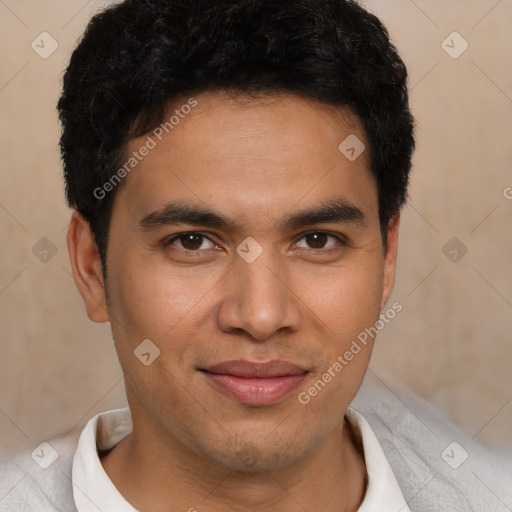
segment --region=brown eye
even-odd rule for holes
[[[335,248],[336,245],[344,245],[342,240],[336,236],[325,232],[310,232],[302,236],[302,238],[298,241],[297,246],[301,248],[318,250]]]
[[[323,248],[326,244],[328,239],[328,235],[325,233],[311,233],[305,236],[307,244],[310,248],[319,249]]]
[[[189,251],[198,251],[201,249],[211,249],[214,244],[205,236],[199,233],[189,232],[191,233],[184,233],[173,238],[169,243],[169,245],[176,245],[180,248]]]

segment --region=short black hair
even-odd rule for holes
[[[385,246],[390,218],[406,203],[411,160],[414,148],[413,119],[409,109],[406,68],[380,20],[352,0],[126,0],[108,7],[93,17],[72,56],[63,81],[63,91],[57,106],[63,131],[60,141],[68,203],[90,223],[105,274],[108,235],[114,190],[103,197],[94,192],[103,187],[123,164],[127,142],[161,124],[168,105],[177,99],[209,91],[229,91],[251,94],[291,93],[332,105],[349,107],[361,120],[368,142],[370,168],[376,179],[379,203],[379,218]]]

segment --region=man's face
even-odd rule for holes
[[[367,152],[352,162],[337,148],[352,133],[369,146],[356,118],[348,110],[336,109],[289,95],[263,100],[234,100],[218,92],[196,96],[198,105],[134,168],[116,194],[111,222],[107,260],[108,311],[121,364],[125,373],[127,393],[138,438],[157,439],[162,446],[241,471],[270,471],[304,460],[330,436],[340,434],[343,415],[359,388],[369,361],[371,341],[306,404],[298,399],[339,360],[362,331],[375,323],[393,285],[394,254],[385,256],[380,231],[376,183],[368,167]],[[277,360],[294,364],[296,370],[269,371],[273,379],[241,374],[252,369],[235,363],[216,371],[215,364],[239,360],[264,363]],[[160,356],[147,367],[133,353],[147,338],[160,350]],[[146,135],[129,143],[128,156],[148,140]]]

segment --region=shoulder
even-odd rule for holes
[[[57,512],[63,511],[76,512],[73,496],[71,473],[73,457],[76,449],[77,441],[77,435],[72,435],[42,443],[23,452],[8,456],[4,455],[0,461],[0,510],[8,512],[32,511]]]
[[[440,414],[424,400],[410,393],[389,387],[370,371],[352,406],[365,417],[372,428],[394,472],[405,498],[413,512],[437,510],[464,511],[481,510],[509,511],[512,506],[512,458],[500,457],[478,444]]]

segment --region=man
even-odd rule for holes
[[[73,210],[67,242],[75,281],[92,322],[110,322],[124,376],[130,410],[109,411],[90,420],[76,444],[59,446],[62,457],[43,478],[29,474],[19,490],[5,495],[3,508],[30,507],[34,510],[123,511],[354,511],[463,510],[506,507],[505,476],[488,472],[485,456],[475,447],[472,456],[483,473],[473,473],[478,489],[465,473],[453,473],[433,444],[432,432],[444,449],[447,429],[428,427],[418,419],[427,412],[405,414],[395,398],[380,387],[354,408],[350,407],[362,385],[379,325],[400,312],[401,304],[387,305],[394,283],[400,210],[405,202],[414,141],[406,87],[406,70],[381,23],[357,4],[347,0],[262,2],[245,0],[125,0],[94,17],[70,60],[58,109],[63,127],[61,144],[68,201]],[[460,459],[459,444],[452,445],[447,458]],[[13,461],[9,477],[23,469]],[[364,416],[372,417],[376,435]]]

